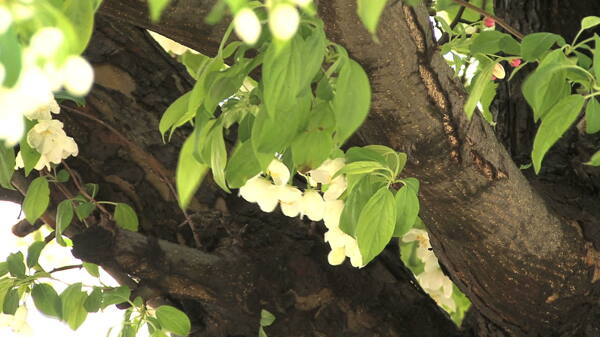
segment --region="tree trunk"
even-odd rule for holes
[[[64,107],[61,117],[80,146],[81,154],[69,163],[88,182],[101,183],[99,199],[129,202],[141,216],[142,235],[118,231],[98,212],[99,227],[76,236],[73,254],[139,280],[139,292],[150,289],[165,300],[178,301],[193,319],[195,336],[256,336],[261,308],[274,312],[278,320],[267,330],[271,336],[452,336],[461,334],[449,319],[421,289],[399,259],[394,243],[365,269],[328,266],[321,225],[262,213],[234,195],[226,195],[206,181],[187,215],[178,210],[172,183],[179,145],[190,130],[183,128],[165,145],[158,134],[158,119],[169,103],[192,87],[184,69],[164,53],[141,28],[150,28],[206,54],[214,55],[226,23],[208,27],[202,19],[216,1],[174,0],[158,25],[149,23],[145,0],[104,0],[87,55],[96,70],[96,82],[84,108]],[[588,200],[558,208],[556,201],[543,199],[557,184],[530,183],[515,164],[528,146],[522,143],[508,152],[489,125],[477,116],[468,122],[463,111],[465,92],[437,51],[425,7],[410,8],[398,1],[389,1],[378,30],[379,44],[374,42],[357,19],[354,0],[320,1],[319,13],[325,22],[328,38],[344,46],[367,71],[373,90],[372,108],[367,121],[352,142],[359,144],[383,144],[408,154],[407,173],[421,180],[421,214],[431,234],[433,247],[445,271],[475,304],[465,336],[594,336],[597,323],[598,286],[600,254],[593,248],[591,231],[598,218]],[[499,120],[514,118],[502,109],[513,104],[512,112],[527,113],[523,103],[503,93]],[[539,1],[540,8],[552,8],[553,4]],[[508,3],[497,4],[501,16]],[[531,134],[528,128],[522,139],[529,141]]]

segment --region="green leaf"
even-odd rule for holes
[[[499,84],[493,81],[492,80],[491,84],[486,85],[482,94],[480,98],[480,101],[482,109],[481,113],[485,120],[491,125],[495,125],[494,119],[492,114],[490,110],[490,107],[496,95],[496,91]]]
[[[194,144],[193,155],[195,159],[199,162],[208,166],[210,166],[211,156],[212,155],[209,136],[212,130],[217,123],[217,119],[206,120],[202,125],[199,121],[200,117],[198,115],[196,118],[196,125],[193,133],[194,137]]]
[[[43,241],[34,241],[28,248],[27,257],[26,261],[29,268],[31,268],[38,264],[39,257],[41,252],[46,245],[47,244]]]
[[[153,22],[157,22],[160,18],[161,14],[168,4],[169,4],[170,0],[148,0],[148,4],[150,13],[150,17]]]
[[[514,55],[520,55],[521,53],[521,44],[511,36],[507,34],[505,34],[505,35],[500,41],[500,50],[507,54]]]
[[[8,273],[9,273],[8,264],[7,262],[0,262],[0,278]],[[0,302],[1,304],[1,300]]]
[[[22,278],[26,277],[25,271],[26,273],[26,267],[24,263],[24,255],[20,252],[15,253],[11,253],[7,258],[8,268],[10,273],[13,277]]]
[[[596,133],[596,132],[600,131],[600,103],[593,97],[589,99],[587,104],[585,113],[586,125],[586,132],[590,134]]]
[[[12,176],[15,170],[15,155],[13,147],[6,147],[4,142],[0,141],[0,186],[6,189],[15,190],[11,183]]]
[[[231,67],[217,72],[213,72],[206,75],[206,95],[203,102],[206,111],[212,113],[219,103],[235,94],[242,85],[245,78],[250,70],[249,65],[252,59],[245,59],[244,61],[240,61]]]
[[[593,68],[596,80],[596,81],[600,81],[600,38],[598,35],[594,34],[595,48],[593,52]]]
[[[484,31],[477,35],[470,46],[470,50],[472,54],[480,53],[487,54],[494,54],[498,53],[501,49],[501,42],[507,35],[498,31]]]
[[[301,87],[301,83],[303,68],[303,53],[304,41],[300,34],[296,34],[284,47],[280,49],[273,43],[270,45],[265,54],[262,70],[263,97],[266,110],[269,116],[273,118],[283,110],[289,110],[289,106],[305,88]]]
[[[563,67],[567,61],[562,51],[558,50],[551,53],[544,59],[540,65],[524,82],[522,86],[523,95],[526,100],[533,110],[534,116],[534,121],[538,121],[541,118],[561,99],[569,94],[571,90],[570,86],[566,80],[566,75]]]
[[[353,175],[364,174],[374,172],[380,170],[385,170],[385,166],[383,166],[380,162],[372,161],[356,161],[358,162],[353,162],[346,165],[341,169],[335,173],[334,177],[344,174],[349,175]]]
[[[600,151],[598,151],[591,157],[590,161],[589,161],[585,163],[586,165],[595,166],[600,166]]]
[[[398,190],[395,197],[395,205],[397,213],[396,222],[393,237],[401,237],[409,231],[414,226],[419,212],[419,202],[417,192],[407,184]]]
[[[4,70],[6,71],[2,85],[9,88],[16,84],[20,74],[22,65],[21,50],[21,45],[19,42],[16,31],[12,25],[2,34],[0,34],[0,44],[2,48],[0,51],[0,62],[4,66]]]
[[[320,70],[325,55],[327,39],[326,39],[324,31],[322,28],[313,28],[310,35],[306,38],[305,42],[302,46],[302,72],[300,73],[299,84],[299,88],[308,87]],[[319,20],[319,24],[323,24]]]
[[[95,207],[96,207],[94,203],[90,202],[86,202],[79,204],[75,209],[75,214],[77,215],[78,219],[82,221],[88,217],[94,211]]]
[[[539,173],[542,161],[546,153],[554,144],[566,131],[577,118],[585,101],[584,97],[580,95],[571,95],[562,99],[542,118],[542,122],[536,134],[534,141],[532,155],[532,159],[535,172]]]
[[[223,134],[223,130],[221,126],[217,125],[213,130],[210,137],[211,151],[211,168],[214,180],[220,188],[229,193],[230,191],[226,184],[225,177],[225,169],[227,162],[227,152],[224,141]]]
[[[179,201],[181,209],[186,209],[205,176],[208,170],[208,166],[200,163],[196,159],[193,154],[195,141],[195,133],[199,131],[194,131],[184,143],[179,155],[178,165],[176,171],[176,183]]]
[[[371,34],[375,34],[378,24],[381,15],[386,5],[387,0],[357,0],[357,13],[360,19],[367,29]]]
[[[120,227],[134,232],[138,231],[139,224],[137,215],[131,206],[123,203],[117,203],[114,214],[114,218],[116,222]]]
[[[50,285],[45,283],[40,283],[33,286],[31,294],[35,305],[38,310],[44,314],[48,316],[59,318],[61,317],[62,307],[61,300],[54,288]]]
[[[3,313],[9,315],[14,315],[19,306],[19,301],[20,297],[16,288],[14,288],[7,291],[5,298],[4,296],[3,309]]]
[[[85,189],[88,194],[93,198],[95,198],[98,192],[99,188],[98,184],[88,183],[87,182],[84,186]]]
[[[184,124],[190,120],[195,116],[195,110],[191,115],[187,114],[188,110],[188,105],[191,92],[187,92],[187,93],[181,96],[174,101],[167,109],[163,114],[159,123],[159,130],[164,140],[165,135],[167,131],[171,130],[170,136],[174,132],[175,128],[176,128]]]
[[[103,292],[102,310],[110,305],[123,303],[129,301],[131,295],[131,291],[129,287],[125,286],[120,286],[122,287],[117,287]]]
[[[185,336],[189,334],[191,328],[191,324],[189,319],[185,313],[174,307],[166,305],[163,305],[156,309],[156,316],[160,323],[163,328],[169,331],[178,335]]]
[[[88,313],[84,306],[88,296],[86,292],[81,291],[82,283],[76,283],[69,286],[62,292],[60,296],[62,307],[62,320],[66,322],[72,330],[76,330],[86,319]]]
[[[238,145],[231,156],[231,157],[227,164],[225,171],[228,185],[232,188],[238,188],[242,186],[251,178],[257,175],[261,170],[260,164],[256,158],[250,141],[246,141]]]
[[[262,308],[261,313],[260,326],[265,327],[271,326],[276,319],[276,318],[272,313]]]
[[[97,312],[102,307],[103,297],[102,293],[101,288],[95,286],[93,290],[86,299],[84,303],[84,307],[87,312]]]
[[[97,278],[100,277],[99,268],[99,266],[95,264],[87,262],[82,262],[83,266],[88,273],[92,276]]]
[[[349,192],[341,215],[339,224],[341,229],[346,233],[353,236],[356,234],[357,226],[360,214],[366,204],[378,189],[387,185],[375,176],[367,175],[366,176],[362,176]]]
[[[352,60],[348,60],[342,67],[336,83],[336,93],[333,102],[333,108],[336,118],[336,141],[340,144],[344,143],[358,128],[363,122],[368,114],[371,101],[371,90],[368,78],[361,66],[356,62]]]
[[[31,121],[25,118],[25,131],[22,138],[20,142],[20,150],[21,154],[24,164],[25,175],[28,176],[31,171],[36,165],[41,157],[40,153],[30,146],[27,140],[27,135],[30,129],[37,124],[37,121]]]
[[[73,211],[72,200],[67,199],[60,202],[57,208],[55,233],[56,239],[59,244],[64,247],[67,245],[64,240],[62,236],[63,234],[71,224],[73,216]]]
[[[292,156],[293,161],[298,169],[298,171],[304,172],[317,167],[328,158],[334,146],[333,140],[330,132],[316,130],[318,131],[302,132],[291,144]]]
[[[49,204],[49,196],[50,192],[48,182],[45,177],[41,176],[33,180],[28,189],[23,202],[23,210],[25,213],[26,218],[32,225],[41,216],[44,214]]]
[[[201,71],[205,68],[212,59],[205,55],[201,54],[191,53],[190,51],[186,51],[182,56],[181,54],[180,62],[184,64],[188,72],[195,80],[199,80],[199,75]]]
[[[259,328],[258,337],[268,337],[268,336],[264,330],[264,329],[261,325]]]
[[[394,197],[391,191],[385,186],[377,191],[368,201],[361,212],[358,221],[356,231],[356,237],[362,257],[364,266],[381,252],[389,242],[393,235],[396,222],[396,208],[394,204]]]
[[[81,54],[85,49],[91,37],[93,29],[95,5],[93,1],[69,0],[65,0],[63,4],[63,12],[68,18],[75,29],[74,30],[77,37],[76,43],[71,45],[71,52],[74,54]]]
[[[492,80],[492,74],[495,64],[494,62],[481,62],[480,66],[481,70],[479,74],[474,78],[470,88],[470,93],[464,106],[464,109],[468,119],[471,119],[478,102],[480,101],[483,95],[486,91],[486,87],[491,86],[493,81]]]
[[[523,38],[521,45],[521,50],[522,58],[527,61],[534,61],[542,57],[544,53],[550,49],[555,43],[559,43],[559,45],[563,45],[565,42],[563,38],[559,35],[551,33],[540,32],[527,35]]]
[[[600,25],[600,17],[594,16],[587,16],[589,17],[584,17],[581,21],[581,30],[589,29],[598,25]]]
[[[62,169],[57,173],[56,177],[57,181],[63,183],[68,182],[70,176],[69,172],[63,169]]]

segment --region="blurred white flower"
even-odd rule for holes
[[[233,22],[235,31],[238,37],[247,44],[254,45],[258,40],[260,36],[261,32],[261,25],[259,20],[257,16],[253,10],[247,7],[240,10],[235,16]]]
[[[276,39],[286,41],[293,37],[297,30],[300,20],[299,13],[295,7],[286,3],[279,3],[269,12],[269,27],[272,34]]]
[[[272,212],[276,207],[279,201],[277,190],[273,184],[268,180],[259,176],[255,176],[247,181],[240,189],[240,196],[250,202],[258,203],[261,210],[265,212]]]
[[[344,206],[344,200],[325,200],[325,207],[323,216],[323,220],[325,225],[328,229],[338,228],[340,219]]]
[[[308,172],[310,178],[309,183],[314,186],[318,183],[323,184],[330,184],[332,178],[335,173],[345,166],[345,158],[337,158],[335,159],[328,159],[325,161],[317,168]]]
[[[267,168],[267,173],[272,179],[275,185],[286,185],[290,178],[290,172],[286,165],[277,159],[273,159]]]
[[[346,179],[342,174],[332,180],[324,194],[324,199],[328,201],[335,200],[339,198],[343,194],[347,187],[347,183]]]
[[[361,253],[358,244],[356,240],[353,240],[353,241],[346,245],[345,250],[346,254],[350,259],[352,266],[357,268],[361,268],[364,266]]]
[[[21,306],[16,310],[15,315],[8,315],[0,313],[0,327],[10,327],[15,334],[22,336],[33,336],[33,332],[31,328],[27,322],[27,318],[28,312],[26,306]]]
[[[500,63],[496,63],[493,70],[493,78],[496,79],[504,79],[505,77],[505,71],[503,67]]]
[[[332,249],[328,255],[328,263],[332,265],[339,265],[343,263],[346,257],[345,253],[345,249],[344,247],[340,247],[338,248]]]
[[[94,74],[91,65],[86,60],[79,56],[70,56],[65,62],[62,68],[62,73],[64,77],[64,87],[72,94],[78,96],[83,96],[88,93],[93,83]]]
[[[33,53],[48,58],[52,57],[61,47],[64,40],[64,36],[61,30],[55,27],[45,27],[38,30],[31,38],[30,43],[30,47]]]
[[[48,120],[52,119],[51,113],[54,114],[60,114],[60,107],[53,97],[48,104],[39,106],[37,109],[28,111],[23,115],[30,120]]]
[[[318,221],[322,220],[325,208],[325,204],[322,196],[317,191],[313,190],[306,190],[302,198],[301,203],[302,207],[301,214],[302,216],[306,215],[310,220],[314,221]]]
[[[12,16],[10,12],[6,6],[2,5],[0,5],[0,34],[2,34],[7,31],[10,26],[12,23]]]

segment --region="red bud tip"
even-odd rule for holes
[[[515,68],[521,65],[522,61],[523,60],[516,58],[518,59],[514,59],[510,61],[510,65]]]
[[[495,26],[495,20],[489,17],[486,17],[483,22],[485,26],[490,28]]]

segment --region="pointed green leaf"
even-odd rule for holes
[[[230,191],[226,184],[225,177],[225,169],[227,162],[227,152],[224,141],[223,134],[223,130],[221,126],[217,125],[213,130],[210,137],[211,151],[211,168],[214,180],[220,188],[229,193]]]
[[[156,309],[156,316],[160,323],[163,328],[169,331],[178,335],[185,336],[189,334],[191,328],[191,324],[189,319],[185,313],[174,307],[166,305],[163,305]]]
[[[527,61],[534,61],[543,56],[543,54],[551,48],[555,43],[559,43],[559,45],[563,45],[565,43],[564,39],[559,35],[551,33],[540,32],[527,35],[524,37],[521,43],[521,48],[522,58]]]
[[[375,34],[379,21],[381,15],[385,7],[387,0],[357,0],[357,13],[362,22],[371,34]]]
[[[13,277],[22,278],[26,277],[25,271],[26,273],[26,268],[24,262],[24,255],[20,252],[15,253],[11,253],[7,258],[8,268],[10,273]]]
[[[176,99],[166,110],[163,114],[160,120],[159,125],[159,130],[164,140],[165,135],[167,131],[171,130],[171,134],[173,133],[174,129],[184,124],[195,116],[195,111],[190,115],[185,115],[188,111],[188,107],[189,99],[191,92],[187,92],[187,93]]]
[[[72,330],[76,330],[86,319],[88,313],[84,306],[88,296],[87,293],[81,290],[82,283],[76,283],[69,286],[61,293],[60,298],[62,306],[62,320],[66,322]]]
[[[116,222],[120,227],[134,232],[138,231],[139,223],[138,218],[136,213],[132,207],[126,204],[122,203],[117,203],[114,214],[114,218]]]
[[[260,325],[264,327],[267,327],[273,324],[273,323],[276,319],[276,317],[270,312],[262,308],[261,313]]]
[[[30,269],[31,268],[38,264],[39,257],[41,253],[41,252],[46,245],[47,244],[43,241],[34,241],[28,248],[27,257],[26,259],[27,265]]]
[[[343,65],[335,86],[336,93],[333,102],[333,108],[336,118],[336,134],[335,136],[337,143],[342,144],[353,134],[364,121],[368,114],[371,102],[371,90],[368,78],[365,72],[359,64],[352,60],[348,60]]]
[[[5,146],[4,142],[0,141],[0,187],[7,189],[15,190],[11,183],[12,176],[15,170],[15,153],[13,148]]]
[[[103,292],[103,296],[102,307],[103,309],[110,305],[124,303],[128,302],[130,298],[131,294],[131,290],[126,286],[120,286]]]
[[[9,315],[14,315],[19,306],[19,303],[20,297],[16,288],[12,288],[14,289],[9,289],[4,298],[3,307],[3,313]]]
[[[487,54],[494,54],[498,53],[501,49],[501,42],[507,35],[498,31],[483,31],[477,35],[470,46],[470,50],[472,54],[480,53]]]
[[[195,133],[199,131],[194,131],[186,140],[180,152],[176,173],[176,183],[179,201],[181,209],[186,209],[205,176],[208,170],[208,166],[200,163],[196,159],[193,154],[195,141]]]
[[[589,99],[587,104],[585,113],[586,127],[586,132],[590,134],[600,131],[600,103],[596,100],[597,99],[593,97]]]
[[[232,188],[238,188],[242,186],[251,178],[257,175],[261,170],[260,164],[256,158],[250,141],[245,141],[247,142],[240,143],[234,151],[230,159],[227,164],[225,172],[228,185]]]
[[[547,152],[566,131],[577,118],[585,101],[584,97],[580,95],[571,95],[562,99],[543,117],[542,122],[536,134],[533,145],[532,158],[534,168],[536,173],[540,172],[542,160]]]
[[[600,166],[600,151],[598,151],[591,157],[590,161],[589,161],[585,163],[586,165],[595,166]]]
[[[93,290],[87,298],[84,303],[84,307],[87,312],[97,312],[102,307],[102,303],[103,297],[101,289],[95,286]]]
[[[25,119],[25,131],[22,138],[20,142],[20,150],[24,165],[25,175],[28,176],[38,162],[41,156],[42,155],[29,145],[27,139],[27,135],[30,129],[37,124],[37,121],[30,121],[29,119]]]
[[[60,202],[57,208],[56,221],[56,225],[55,234],[57,242],[63,247],[67,245],[64,240],[62,236],[63,234],[71,224],[73,216],[73,211],[72,200],[67,199]]]
[[[467,118],[471,118],[476,107],[478,102],[481,100],[482,96],[486,90],[486,87],[492,85],[492,74],[495,63],[493,62],[481,62],[480,66],[481,70],[479,74],[474,78],[470,88],[469,87],[470,92],[468,97],[465,103],[464,108]]]
[[[362,261],[365,265],[378,255],[385,247],[389,242],[393,234],[396,221],[396,208],[394,204],[394,197],[391,191],[385,186],[381,188],[371,197],[362,210],[359,217],[356,230],[356,237],[362,257]]]
[[[407,184],[398,190],[395,197],[395,203],[397,214],[393,237],[401,237],[409,231],[414,226],[419,212],[419,201],[416,191]]]
[[[50,192],[48,182],[45,177],[38,177],[32,181],[27,191],[27,193],[23,202],[23,210],[25,213],[27,221],[33,224],[38,218],[44,214],[49,204],[49,198]]]
[[[584,17],[581,21],[581,29],[583,30],[595,27],[595,26],[600,25],[600,17],[594,16],[587,16],[589,17]]]
[[[61,317],[62,305],[61,300],[54,288],[51,285],[44,283],[34,285],[31,292],[35,306],[39,311],[48,316],[59,318]]]
[[[597,82],[600,81],[600,37],[596,34],[594,34],[594,38],[595,48],[593,52],[593,69],[595,77]]]

